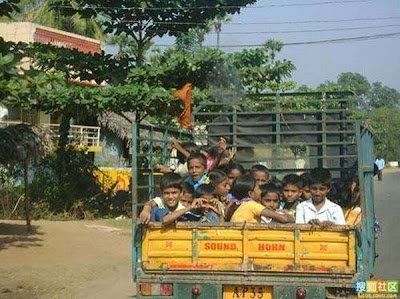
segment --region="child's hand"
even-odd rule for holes
[[[171,145],[172,147],[176,149],[181,148],[181,146],[180,142],[175,139],[176,138],[172,138],[170,139]]]
[[[221,137],[220,136],[219,147],[221,151],[225,151],[227,147],[227,142],[225,138]]]
[[[144,224],[148,224],[150,221],[150,212],[147,210],[145,209],[140,213],[139,218],[140,223]]]
[[[191,209],[197,209],[201,207],[202,207],[203,203],[202,199],[201,198],[198,198],[194,199],[190,206]]]
[[[321,229],[328,229],[332,227],[333,225],[334,227],[334,223],[330,221],[323,221],[320,225]]]
[[[313,226],[319,226],[321,225],[321,221],[317,219],[311,219],[308,223],[312,225]]]
[[[229,161],[233,160],[234,157],[237,151],[236,149],[232,148],[233,149],[229,149],[228,152],[229,153],[227,159],[228,157]]]

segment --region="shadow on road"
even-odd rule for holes
[[[21,223],[8,223],[0,222],[0,250],[9,249],[7,248],[14,247],[24,248],[33,247],[38,247],[42,246],[41,242],[43,241],[39,236],[44,234],[39,231],[39,226],[31,226],[31,232],[28,232],[26,225]]]

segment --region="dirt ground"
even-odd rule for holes
[[[26,233],[26,227],[22,221],[0,221],[0,298],[120,298],[134,298],[134,285],[131,281],[130,227],[128,220],[121,220],[121,225],[115,221],[33,221],[33,231],[30,235]]]

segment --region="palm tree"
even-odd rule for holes
[[[0,18],[1,22],[8,21],[33,22],[41,25],[74,33],[88,37],[95,38],[104,41],[105,35],[96,19],[92,18],[87,19],[83,18],[78,14],[76,14],[70,17],[62,15],[59,10],[51,8],[51,0],[36,0],[32,1],[26,0],[21,0],[18,5],[20,12],[15,11],[11,14],[11,18],[9,19],[5,17]]]

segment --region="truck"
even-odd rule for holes
[[[256,163],[265,164],[278,179],[288,173],[302,173],[317,167],[328,168],[336,179],[358,174],[361,197],[362,221],[357,226],[339,225],[324,229],[305,224],[263,224],[237,223],[207,224],[191,222],[179,222],[165,227],[159,223],[144,225],[137,223],[137,214],[144,202],[156,194],[157,174],[152,172],[154,159],[166,161],[168,153],[165,147],[171,131],[159,129],[164,138],[153,139],[155,128],[149,128],[147,132],[137,124],[133,124],[132,131],[133,210],[132,235],[132,277],[137,286],[137,298],[316,298],[350,298],[356,296],[354,287],[357,281],[368,279],[373,271],[376,256],[375,247],[373,181],[373,136],[368,125],[356,119],[353,110],[357,108],[353,94],[349,92],[317,92],[313,93],[270,93],[253,95],[234,101],[206,102],[195,107],[192,121],[202,129],[193,134],[186,134],[186,138],[213,145],[222,137],[227,139],[229,146],[237,149],[235,160],[247,168]]]

